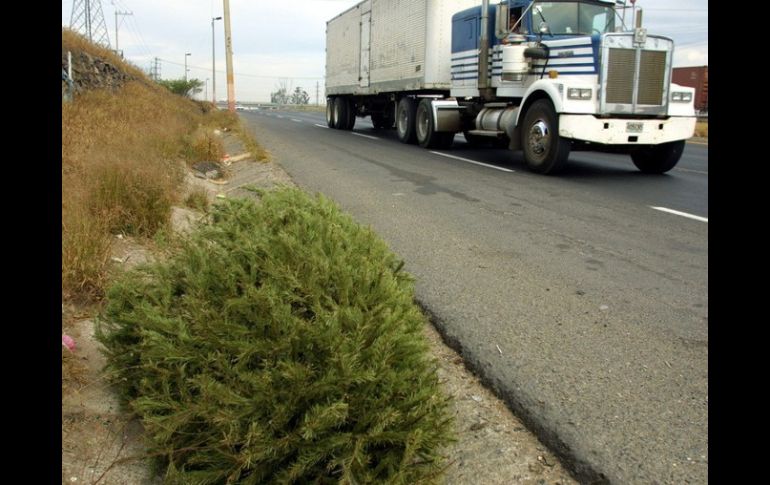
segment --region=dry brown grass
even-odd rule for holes
[[[62,104],[62,280],[65,297],[76,296],[99,297],[104,286],[109,258],[111,234],[119,232],[148,237],[168,223],[172,204],[176,202],[178,189],[183,177],[180,161],[189,135],[201,121],[202,111],[190,101],[173,95],[145,79],[130,82],[114,93],[104,90],[89,91],[77,96],[73,102]]]
[[[708,138],[708,121],[700,121],[696,122],[695,132],[694,136],[698,137],[707,138]]]
[[[75,55],[82,51],[106,61],[136,78],[116,90],[90,90],[76,95],[74,101],[62,104],[62,278],[64,297],[99,298],[106,282],[112,234],[123,233],[147,238],[168,226],[172,205],[182,202],[180,191],[184,175],[184,161],[191,163],[206,160],[221,161],[225,151],[221,139],[213,134],[214,128],[244,132],[238,115],[216,109],[212,103],[197,102],[174,95],[165,88],[147,78],[138,68],[124,62],[109,50],[92,44],[78,34],[62,29],[62,47]]]
[[[204,189],[200,187],[197,187],[192,189],[185,199],[185,205],[190,208],[205,212],[208,210],[210,203],[208,197],[208,192]]]
[[[186,143],[184,157],[187,162],[191,164],[202,161],[220,161],[223,157],[225,153],[224,145],[222,139],[214,134],[212,129],[201,126],[192,134]]]
[[[254,136],[243,123],[239,123],[236,130],[247,151],[258,161],[266,162],[270,160],[270,155],[256,140]]]

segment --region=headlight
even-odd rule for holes
[[[590,100],[592,97],[592,89],[588,88],[568,88],[568,99],[579,100]]]
[[[688,102],[692,101],[692,93],[690,92],[672,92],[672,101],[677,102]]]

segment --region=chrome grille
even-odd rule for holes
[[[662,105],[664,101],[663,97],[666,68],[666,61],[667,53],[663,51],[655,51],[643,50],[641,53],[637,103],[644,105]]]
[[[609,33],[603,35],[600,56],[601,69],[600,80],[600,112],[604,114],[663,115],[667,114],[673,46],[673,41],[667,37],[641,35],[643,40],[638,40],[636,33]]]
[[[633,101],[633,91],[636,49],[610,48],[609,51],[606,100],[608,103],[631,104]]]

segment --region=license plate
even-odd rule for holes
[[[631,133],[638,133],[642,132],[643,125],[642,123],[634,122],[627,122],[626,132]]]

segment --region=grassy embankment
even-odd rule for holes
[[[223,141],[212,133],[214,128],[234,129],[242,133],[247,148],[261,160],[267,155],[242,128],[236,115],[214,109],[210,103],[195,102],[172,94],[146,77],[138,68],[124,62],[108,50],[96,46],[64,28],[62,34],[63,51],[73,52],[73,65],[81,52],[103,60],[134,78],[115,91],[85,89],[70,103],[62,103],[62,281],[64,298],[97,299],[102,295],[106,281],[111,241],[117,233],[148,238],[168,225],[172,205],[181,203],[185,165],[205,160],[220,160],[224,154]],[[201,204],[201,197],[193,195],[188,203]]]

